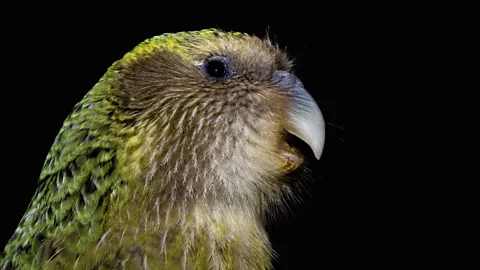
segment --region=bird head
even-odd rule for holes
[[[320,159],[324,142],[324,121],[319,108],[302,83],[292,72],[292,63],[287,54],[269,40],[245,34],[208,29],[206,30],[163,35],[147,40],[136,47],[113,66],[117,86],[113,92],[124,117],[131,120],[129,125],[134,131],[134,135],[125,142],[123,163],[124,173],[136,175],[142,185],[148,187],[166,200],[182,203],[187,202],[217,204],[245,205],[257,208],[265,202],[276,201],[289,186],[282,180],[285,175],[298,168],[303,163],[304,155],[296,146],[287,143],[287,136],[294,135],[309,145],[316,158]]]

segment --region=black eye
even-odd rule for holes
[[[214,60],[210,60],[212,61],[207,61],[205,68],[208,75],[215,78],[221,78],[225,77],[226,73],[226,65],[222,61]]]
[[[204,69],[207,75],[212,78],[216,79],[220,79],[225,78],[229,76],[229,71],[228,66],[226,62],[226,59],[217,57],[212,57],[214,58],[208,59],[206,60],[204,64]]]

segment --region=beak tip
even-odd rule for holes
[[[321,157],[323,152],[324,146],[324,139],[316,141],[311,145],[313,146],[312,149],[314,153],[316,159],[319,160],[320,160]]]

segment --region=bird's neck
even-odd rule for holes
[[[181,267],[188,270],[190,265],[197,269],[271,269],[271,262],[272,250],[266,233],[259,216],[240,207],[217,207],[196,205],[180,207],[161,207],[154,203],[143,209],[149,209],[142,214],[125,212],[117,217],[114,223],[123,225],[123,229],[117,230],[120,246],[129,247],[135,247],[135,252],[141,260],[148,260],[154,265],[164,265],[166,269]]]

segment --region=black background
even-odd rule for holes
[[[268,227],[274,248],[280,257],[275,263],[275,269],[335,268],[349,260],[344,256],[349,244],[347,237],[350,225],[345,223],[347,213],[343,211],[343,187],[345,183],[344,134],[346,105],[344,95],[353,83],[351,56],[357,54],[358,43],[356,30],[352,30],[352,22],[340,14],[324,12],[288,20],[282,19],[252,23],[248,14],[243,20],[235,22],[215,21],[215,17],[207,16],[210,20],[196,19],[191,22],[180,20],[132,19],[128,17],[121,19],[102,19],[102,15],[91,18],[88,13],[79,18],[68,15],[46,14],[22,18],[4,32],[3,57],[4,70],[2,74],[3,92],[2,120],[3,154],[2,170],[7,173],[3,176],[0,195],[2,212],[0,247],[4,246],[23,214],[36,188],[36,183],[46,155],[65,118],[72,108],[99,79],[110,65],[144,39],[167,32],[187,31],[213,27],[265,36],[267,29],[280,45],[288,51],[296,60],[295,72],[318,103],[327,122],[327,137],[324,153],[320,161],[315,161],[310,154],[310,168],[314,173],[314,181],[308,184],[309,194],[302,194],[303,202],[292,206],[291,211]]]

